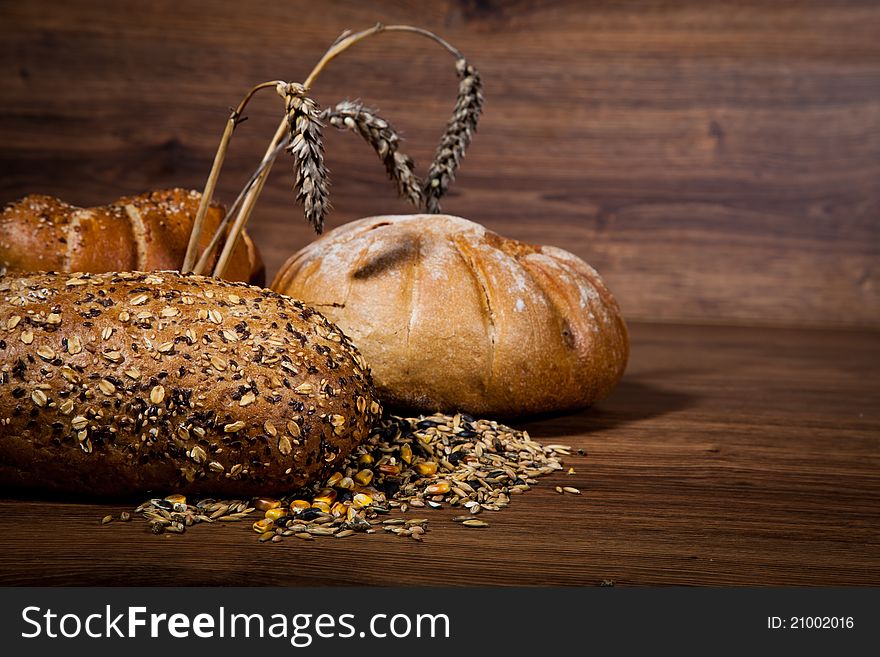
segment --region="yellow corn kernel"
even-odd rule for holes
[[[363,493],[358,493],[354,495],[352,502],[356,506],[362,508],[370,505],[373,503],[373,499],[370,495]]]
[[[407,464],[410,464],[412,461],[413,455],[411,447],[409,444],[404,444],[400,449],[400,456],[401,460]]]
[[[374,459],[372,455],[368,454],[362,454],[358,459],[358,465],[363,468],[371,465],[374,463]]]
[[[362,469],[354,476],[354,480],[363,485],[369,485],[373,478],[373,472],[368,469]]]
[[[279,506],[271,509],[267,509],[265,513],[265,518],[274,521],[279,519],[288,515],[288,510],[284,508]]]
[[[317,500],[312,503],[311,508],[315,508],[325,513],[330,513],[330,505],[323,501]]]
[[[270,498],[256,498],[253,502],[253,506],[260,511],[267,511],[271,509],[277,508],[281,506],[281,501]]]
[[[166,497],[164,500],[173,504],[186,504],[186,497],[181,494],[173,494]]]
[[[430,476],[436,474],[438,466],[436,462],[421,462],[416,464],[415,464],[414,468],[418,474],[425,476]]]
[[[338,483],[337,487],[343,489],[352,490],[355,486],[353,479],[350,477],[345,477]]]
[[[334,517],[339,518],[346,516],[348,509],[347,505],[341,502],[337,502],[330,508],[330,512]]]
[[[338,485],[340,481],[345,477],[340,471],[336,471],[329,477],[326,483],[327,487],[334,487]]]
[[[274,521],[268,518],[264,518],[255,522],[252,527],[254,531],[261,534],[268,531],[272,531],[274,528]]]
[[[290,503],[290,511],[295,514],[300,512],[311,507],[311,505],[307,500],[298,499],[294,500]]]
[[[314,497],[313,503],[318,501],[326,503],[328,506],[333,504],[335,502],[337,495],[336,491],[331,488],[327,488],[322,490]]]
[[[385,475],[396,476],[400,474],[400,467],[396,465],[388,463],[378,465],[378,470]]]
[[[430,495],[438,495],[448,493],[450,490],[450,486],[449,482],[445,481],[440,481],[435,484],[427,486],[425,490],[425,494]]]

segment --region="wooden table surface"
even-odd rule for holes
[[[0,502],[0,584],[204,585],[597,585],[608,579],[618,584],[702,584],[879,585],[880,576],[880,334],[873,332],[734,328],[641,324],[632,326],[633,352],[627,376],[608,400],[584,412],[518,423],[540,441],[569,444],[586,453],[569,459],[577,474],[548,477],[501,513],[484,512],[490,529],[468,529],[451,522],[455,510],[423,511],[431,530],[422,544],[384,534],[303,542],[292,538],[280,544],[259,544],[246,524],[199,526],[182,535],[151,535],[141,520],[100,526],[100,517],[126,509],[124,504],[101,505],[7,500]],[[574,485],[584,492],[581,497],[555,494],[554,485]]]
[[[628,372],[614,395],[591,410],[523,423],[538,440],[571,444],[587,454],[569,459],[577,474],[552,477],[491,518],[487,531],[452,524],[453,510],[429,512],[431,531],[423,544],[383,535],[261,545],[246,525],[200,526],[182,536],[152,536],[141,521],[100,526],[99,518],[127,506],[0,500],[0,584],[600,584],[880,584],[880,98],[880,5],[862,1],[673,0],[510,2],[367,0],[326,3],[299,0],[253,5],[235,0],[129,3],[0,0],[0,204],[30,193],[49,193],[79,205],[93,205],[149,189],[203,186],[230,105],[262,79],[302,79],[340,31],[376,23],[412,23],[434,30],[461,48],[484,75],[487,102],[480,129],[443,207],[511,238],[565,247],[599,269],[632,325],[633,352]],[[432,44],[388,33],[365,42],[330,66],[313,91],[322,106],[359,97],[396,123],[423,174],[451,109],[455,90],[452,62]],[[327,161],[333,177],[331,228],[364,215],[407,212],[367,147],[348,135],[326,131]],[[272,275],[286,258],[314,238],[293,200],[287,163],[269,179],[249,227]],[[278,99],[255,100],[230,150],[216,196],[228,205],[253,169],[278,121]],[[558,496],[556,484],[577,486],[583,496]]]

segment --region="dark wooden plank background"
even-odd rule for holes
[[[485,117],[446,208],[515,238],[564,246],[602,271],[632,325],[633,353],[627,376],[610,398],[589,411],[523,423],[537,439],[569,443],[587,454],[570,459],[578,474],[550,479],[492,520],[490,531],[466,530],[447,521],[452,511],[436,512],[425,544],[382,536],[260,546],[246,527],[200,527],[184,536],[153,537],[138,524],[98,526],[99,518],[125,505],[0,500],[0,584],[596,584],[608,578],[622,584],[880,584],[880,39],[880,6],[875,2],[332,2],[243,3],[239,2],[0,2],[0,203],[37,191],[85,205],[164,186],[202,187],[228,110],[253,83],[274,78],[301,79],[341,29],[405,21],[434,29],[461,47],[484,74],[487,96]],[[408,149],[425,170],[456,90],[450,60],[433,45],[406,36],[386,35],[361,44],[331,66],[314,89],[320,103],[356,96],[380,108],[406,133]],[[367,214],[406,212],[368,148],[349,135],[330,133],[326,145],[334,182],[331,227]],[[272,273],[291,253],[312,239],[289,190],[291,177],[281,164],[270,180],[251,226]],[[267,97],[254,102],[229,156],[219,195],[228,202],[257,161],[278,119],[279,100]],[[583,489],[583,497],[557,496],[551,487],[565,482]]]
[[[341,29],[404,21],[434,29],[459,46],[483,72],[488,99],[483,123],[446,208],[515,238],[567,247],[603,272],[629,319],[751,324],[880,327],[880,38],[880,5],[862,1],[646,2],[614,1],[314,2],[244,3],[236,1],[67,2],[1,2],[0,9],[0,203],[34,191],[54,194],[79,204],[96,204],[145,189],[177,185],[202,188],[228,110],[252,84],[269,79],[302,79]],[[324,105],[355,96],[381,108],[408,137],[407,146],[424,172],[456,93],[451,59],[433,44],[410,36],[386,35],[360,45],[331,66],[313,91]],[[349,134],[328,136],[328,162],[333,175],[333,226],[365,214],[405,212],[369,149]],[[271,179],[252,226],[271,272],[311,237],[289,191],[291,176],[282,164]],[[255,103],[234,144],[219,192],[228,203],[257,162],[278,120],[280,100],[266,96]]]
[[[501,513],[483,513],[492,526],[486,530],[467,529],[451,522],[455,510],[421,511],[431,529],[423,544],[386,535],[262,544],[246,525],[200,526],[181,536],[152,536],[142,521],[99,526],[101,516],[128,508],[123,505],[52,504],[17,501],[0,501],[0,584],[200,584],[597,585],[607,579],[619,584],[736,584],[817,585],[880,584],[880,341],[875,333],[638,325],[634,331],[633,367],[611,398],[589,411],[519,424],[545,441],[562,441],[587,452],[567,460],[577,473],[547,478]],[[575,485],[583,491],[582,497],[555,494],[554,485]]]

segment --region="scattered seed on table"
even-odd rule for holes
[[[204,499],[191,504],[179,493],[146,502],[135,509],[150,525],[151,531],[182,533],[186,527],[203,522],[251,522],[263,542],[276,541],[291,535],[305,541],[327,536],[348,537],[355,533],[377,533],[377,529],[421,541],[427,530],[428,518],[386,517],[390,513],[406,513],[412,509],[438,509],[447,505],[469,511],[452,519],[468,527],[489,527],[474,516],[482,511],[499,511],[509,505],[512,496],[525,493],[544,475],[564,472],[561,458],[572,450],[566,445],[541,445],[525,433],[490,420],[475,419],[463,414],[449,415],[437,414],[412,418],[385,416],[367,440],[350,454],[326,479],[282,497],[226,500]],[[576,488],[555,486],[557,493],[579,494]],[[266,433],[277,437],[282,431],[264,423]],[[198,451],[197,464],[206,461]],[[165,391],[155,390],[156,399]],[[216,471],[209,462],[208,470]]]
[[[108,515],[104,517],[103,517],[101,521],[101,525],[105,525],[111,522],[113,519],[112,515]]]
[[[568,486],[563,488],[563,491],[570,494],[576,495],[580,495],[581,491],[574,487],[570,487]]]

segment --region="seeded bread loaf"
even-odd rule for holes
[[[283,266],[271,286],[274,290],[303,300],[322,311],[352,338],[370,364],[379,394],[385,403],[430,412],[441,410],[507,416],[568,410],[589,405],[606,396],[622,377],[628,358],[628,334],[617,304],[595,270],[578,257],[559,248],[526,244],[499,236],[480,225],[461,218],[442,215],[369,217],[341,226],[299,251]]]
[[[92,272],[173,270],[181,267],[201,196],[197,191],[172,189],[145,193],[139,196],[122,198],[103,207],[79,208],[49,196],[31,195],[6,206],[0,214],[0,273],[38,271]],[[261,285],[265,284],[265,270],[259,253],[248,234],[242,233],[223,278]],[[200,248],[205,248],[224,215],[223,207],[211,204],[206,215]]]
[[[153,491],[241,495],[284,493],[326,473],[368,434],[381,412],[364,360],[345,335],[319,313],[297,301],[260,288],[171,272],[136,273],[42,274],[0,277],[0,482],[1,486],[117,496]]]

